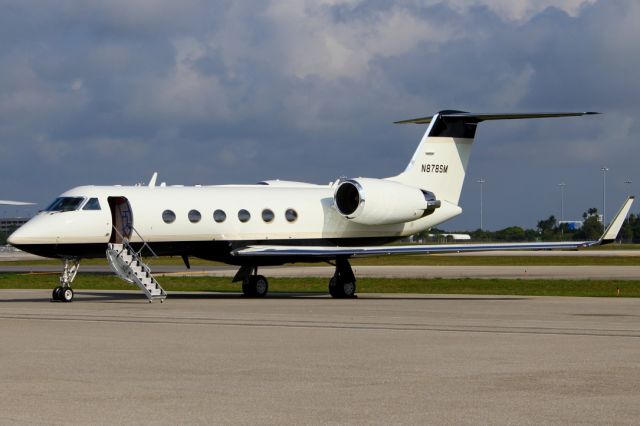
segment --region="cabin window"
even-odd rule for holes
[[[285,217],[288,222],[294,222],[296,221],[298,217],[298,213],[293,209],[287,209],[285,213]]]
[[[244,223],[250,220],[250,214],[247,210],[243,209],[241,209],[238,213],[238,219],[242,222]]]
[[[176,218],[176,217],[175,213],[171,210],[165,210],[162,214],[162,218],[165,223],[169,224],[174,222]]]
[[[264,209],[262,212],[262,217],[263,221],[269,223],[273,221],[275,215],[274,214],[272,210],[268,209]]]
[[[100,204],[98,198],[90,198],[86,204],[84,205],[83,210],[101,210]]]
[[[193,209],[195,210],[190,210],[188,213],[188,218],[191,223],[196,223],[200,221],[201,219],[201,213],[197,210]]]
[[[62,212],[73,211],[77,210],[84,201],[84,197],[60,197],[55,199],[53,203],[48,206],[44,211],[53,212]]]
[[[219,210],[219,209],[214,211],[213,216],[215,222],[220,223],[224,222],[226,219],[226,214],[223,210]]]

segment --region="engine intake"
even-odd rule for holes
[[[380,225],[401,223],[415,220],[433,213],[441,204],[433,193],[392,181],[368,178],[347,179],[339,183],[334,193],[334,204],[338,212],[344,217],[357,223],[371,225]]]
[[[342,215],[347,217],[355,213],[359,206],[364,203],[364,191],[360,185],[355,181],[345,181],[340,184],[334,195],[335,203],[338,210]]]

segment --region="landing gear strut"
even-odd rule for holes
[[[346,257],[338,257],[336,260],[336,269],[334,275],[329,282],[329,293],[334,298],[352,298],[356,297],[356,280],[348,260]]]
[[[71,285],[79,269],[80,260],[76,258],[68,258],[64,260],[64,268],[59,280],[60,280],[60,285],[53,289],[52,296],[52,301],[71,302],[74,297],[74,293],[71,287]]]
[[[242,281],[242,289],[244,296],[256,298],[264,297],[268,292],[268,280],[263,276],[257,274],[258,267],[253,266],[242,266],[237,273],[232,282]]]

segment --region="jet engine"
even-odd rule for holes
[[[356,223],[368,225],[381,225],[401,223],[415,220],[433,213],[441,204],[433,193],[392,181],[379,179],[365,178],[343,180],[339,182],[334,193],[334,205],[338,212],[344,217]]]

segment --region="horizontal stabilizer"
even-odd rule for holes
[[[463,120],[467,122],[473,122],[478,123],[483,121],[494,120],[527,119],[540,118],[569,117],[600,114],[597,112],[558,112],[536,113],[471,113],[462,111],[447,110],[437,113],[443,119]],[[434,116],[429,116],[397,121],[393,124],[428,124],[433,120]]]

